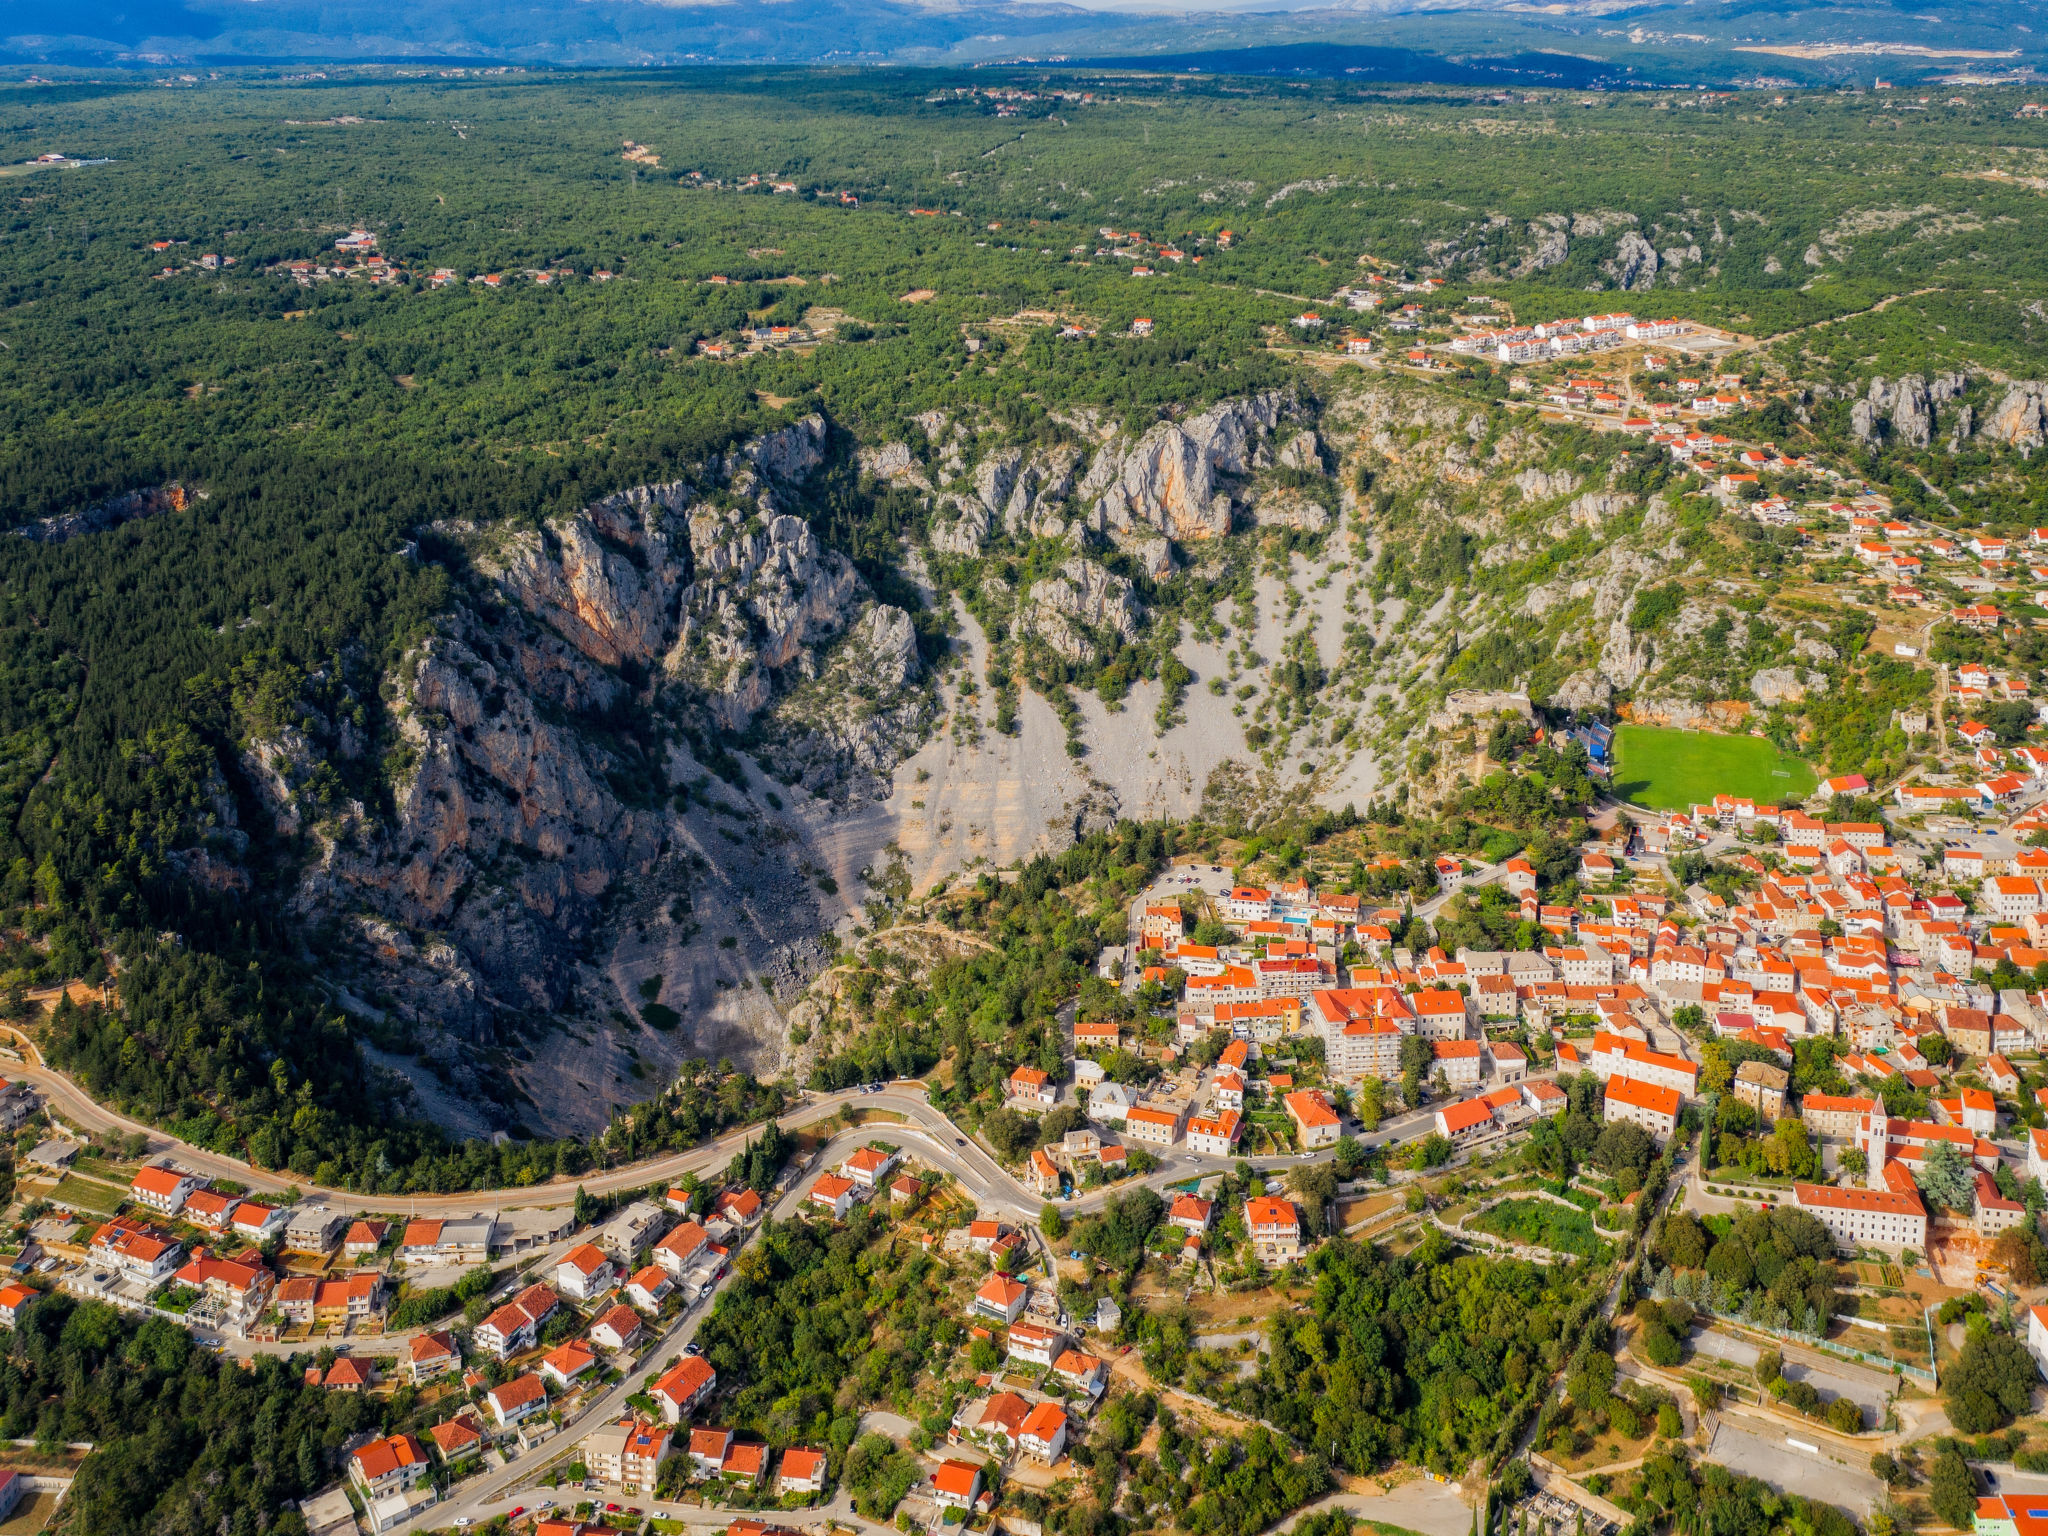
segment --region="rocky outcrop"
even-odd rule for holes
[[[14,530],[17,535],[39,543],[57,543],[82,535],[104,531],[127,522],[168,512],[182,511],[194,501],[207,498],[204,490],[193,491],[179,483],[173,483],[131,491],[81,511],[37,520]]]
[[[1636,504],[1636,497],[1628,494],[1609,492],[1590,492],[1576,498],[1567,509],[1567,515],[1573,524],[1598,528],[1609,518],[1632,509]]]
[[[1802,702],[1806,696],[1806,688],[1797,669],[1789,666],[1759,670],[1751,680],[1751,690],[1758,702],[1766,707]]]
[[[1317,473],[1324,472],[1323,451],[1319,438],[1313,430],[1304,430],[1294,435],[1276,456],[1275,462],[1282,467]]]
[[[1532,223],[1528,228],[1531,245],[1524,256],[1510,269],[1510,275],[1516,277],[1528,277],[1562,264],[1569,254],[1569,238],[1564,228]]]
[[[1646,290],[1654,287],[1660,259],[1653,246],[1638,232],[1630,230],[1619,237],[1614,256],[1601,265],[1619,288],[1632,291]]]
[[[930,494],[933,487],[905,442],[893,442],[873,448],[861,448],[856,455],[857,465],[861,472],[893,486],[908,486]]]
[[[1057,574],[1033,583],[1019,610],[1019,630],[1042,639],[1059,657],[1081,665],[1102,660],[1115,643],[1131,643],[1137,640],[1142,609],[1129,582],[1093,562],[1078,558],[1067,561]]]
[[[764,730],[766,751],[785,778],[802,784],[811,793],[843,801],[858,795],[877,797],[887,793],[886,773],[928,732],[939,708],[935,692],[915,686],[924,675],[913,618],[901,608],[879,603],[870,606],[827,653],[814,679],[796,686],[776,707]]]
[[[1242,476],[1273,462],[1268,439],[1280,420],[1296,406],[1290,392],[1275,391],[1219,404],[1185,423],[1158,423],[1133,444],[1113,440],[1099,451],[1077,489],[1084,500],[1090,500],[1098,527],[1123,531],[1144,527],[1184,542],[1223,536],[1231,530],[1232,498],[1223,478]]]
[[[1510,483],[1529,501],[1539,501],[1570,494],[1580,486],[1579,476],[1565,470],[1549,471],[1534,467],[1521,471]]]
[[[1328,508],[1320,501],[1302,492],[1290,488],[1266,492],[1258,497],[1252,507],[1254,522],[1261,527],[1284,527],[1310,533],[1324,533],[1331,525],[1332,519]]]
[[[2027,455],[2048,440],[2048,392],[2048,385],[2041,382],[2019,382],[2010,385],[1995,407],[1990,409],[1978,431],[1978,435],[2017,449]]]
[[[775,694],[775,674],[790,667],[806,679],[816,675],[816,646],[835,638],[852,618],[866,586],[844,557],[820,547],[807,522],[782,513],[763,519],[730,508],[720,513],[706,509],[691,518],[689,536],[695,578],[682,593],[674,641],[661,660],[667,676],[695,692],[723,729],[744,730]]]
[[[750,750],[779,777],[837,797],[880,791],[892,766],[929,731],[936,710],[910,613],[877,601],[857,572],[790,511],[829,442],[816,416],[696,466],[684,480],[622,492],[531,531],[442,529],[469,547],[479,581],[385,682],[398,766],[388,817],[316,799],[328,760],[360,738],[302,708],[300,721],[249,743],[240,766],[269,828],[308,847],[291,903],[298,916],[332,936],[341,1005],[407,1028],[444,1087],[480,1045],[507,1045],[522,1018],[580,1017],[607,993],[591,962],[618,945],[621,902],[641,901],[632,941],[645,947],[651,921],[691,942],[690,892],[728,861],[748,862],[710,923],[744,917],[754,892],[777,891],[782,906],[811,915],[811,883],[773,838],[696,835],[692,819],[754,817],[760,809],[697,799],[708,780],[681,744],[746,733]],[[761,943],[760,978],[794,976],[794,933]],[[709,1039],[685,1034],[640,1048],[676,1055]],[[709,961],[692,969],[709,1012],[718,998]],[[904,457],[883,455],[868,472],[904,474]]]
[[[1888,383],[1882,376],[1871,378],[1864,397],[1851,408],[1851,430],[1858,439],[1873,446],[1889,439],[1922,449],[1930,445],[1934,434],[1936,407],[1961,396],[1967,381],[1962,374],[1938,375],[1931,381],[1919,375],[1906,375]]]

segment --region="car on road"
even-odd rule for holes
[[[456,1529],[466,1529],[472,1524],[472,1518],[468,1516],[458,1516],[453,1523]]]
[[[956,1145],[964,1147],[966,1144],[965,1138],[956,1137]]]
[[[515,1519],[526,1512],[526,1507],[522,1505],[515,1507],[508,1512],[507,1519]]]

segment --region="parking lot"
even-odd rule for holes
[[[1762,1425],[1736,1424],[1724,1418],[1717,1426],[1705,1458],[1745,1475],[1756,1477],[1781,1491],[1835,1504],[1860,1518],[1869,1512],[1881,1487],[1866,1467],[1855,1467],[1820,1452],[1802,1449],[1789,1441],[1799,1438],[1766,1430]]]

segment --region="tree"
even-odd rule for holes
[[[1839,1395],[1828,1406],[1826,1417],[1830,1426],[1844,1435],[1859,1433],[1863,1426],[1862,1409],[1853,1399]]]
[[[1929,1200],[1947,1210],[1967,1211],[1972,1208],[1974,1191],[1974,1169],[1953,1144],[1943,1141],[1926,1148],[1918,1170],[1918,1184]]]
[[[1944,1401],[1950,1423],[1960,1434],[1983,1434],[2005,1426],[2027,1409],[2036,1373],[2031,1355],[2019,1341],[2008,1334],[1987,1331],[1973,1332],[1943,1382]]]
[[[1411,1035],[1404,1038],[1401,1045],[1402,1087],[1403,1102],[1412,1108],[1421,1103],[1421,1086],[1434,1058],[1431,1042],[1417,1035]]]
[[[1754,1376],[1760,1386],[1767,1388],[1782,1378],[1782,1356],[1777,1350],[1765,1350],[1760,1355],[1754,1368]]]
[[[1333,1164],[1338,1178],[1347,1181],[1355,1178],[1364,1171],[1369,1161],[1368,1149],[1355,1137],[1347,1133],[1340,1136],[1334,1148]]]
[[[1385,1086],[1379,1078],[1368,1076],[1362,1080],[1353,1101],[1354,1114],[1364,1129],[1369,1132],[1378,1130],[1385,1113]]]
[[[2039,1284],[2044,1273],[2048,1273],[2048,1254],[2044,1254],[2042,1241],[2030,1223],[2007,1228],[1995,1242],[1991,1255],[1994,1262],[2004,1267],[2014,1282],[2024,1287]]]
[[[1042,1234],[1050,1240],[1057,1241],[1065,1236],[1067,1229],[1067,1222],[1064,1214],[1057,1205],[1046,1201],[1042,1207],[1039,1223]]]
[[[1975,1481],[1959,1451],[1951,1442],[1936,1459],[1931,1480],[1930,1501],[1936,1515],[1945,1523],[1960,1531],[1968,1531],[1974,1528],[1977,1495]]]

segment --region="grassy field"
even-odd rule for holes
[[[1614,789],[1617,796],[1654,809],[1672,809],[1710,800],[1719,792],[1778,805],[1803,798],[1815,788],[1818,778],[1805,763],[1783,756],[1764,738],[1626,725],[1615,731]]]
[[[116,1212],[123,1198],[120,1192],[89,1180],[67,1175],[59,1181],[49,1197],[57,1204],[79,1210],[87,1210],[110,1215]]]

